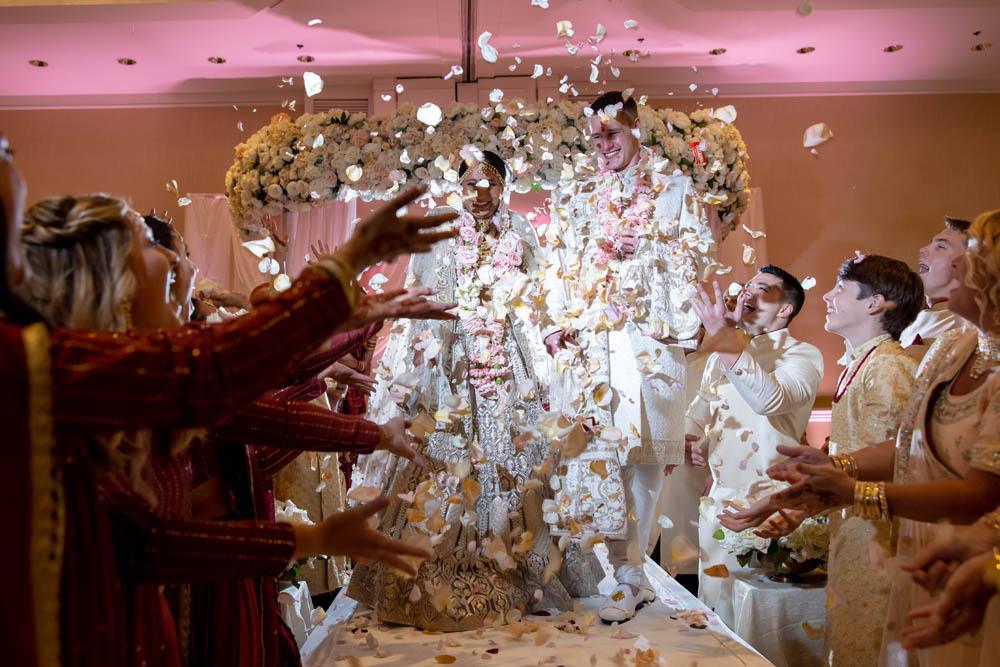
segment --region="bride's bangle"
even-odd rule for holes
[[[858,473],[856,461],[853,455],[846,454],[844,455],[832,455],[829,457],[832,466],[847,473],[852,478],[857,479]]]

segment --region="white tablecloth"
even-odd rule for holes
[[[732,572],[732,605],[729,610],[724,603],[717,607],[720,619],[751,645],[778,667],[819,667],[823,661],[823,642],[822,631],[825,625],[826,602],[825,577],[821,574],[804,575],[802,584],[774,582],[759,570],[741,570]],[[816,638],[812,640],[802,622],[808,623]]]
[[[381,667],[437,667],[436,656],[446,654],[456,657],[454,665],[560,665],[577,667],[620,664],[614,657],[627,650],[627,664],[633,664],[637,649],[654,648],[664,660],[663,664],[706,667],[743,665],[764,667],[770,664],[726,627],[696,599],[647,557],[646,572],[657,591],[658,600],[639,611],[634,619],[620,626],[609,626],[596,619],[585,634],[557,630],[557,626],[571,627],[569,617],[580,625],[586,611],[596,615],[601,597],[580,599],[578,609],[564,615],[526,617],[554,631],[551,638],[541,646],[536,646],[534,633],[515,640],[503,627],[462,633],[426,634],[415,628],[380,624],[371,620],[371,610],[340,594],[331,606],[326,621],[312,632],[302,650],[303,663],[308,667],[343,665],[377,665]],[[685,610],[700,610],[708,613],[709,624],[706,629],[692,628],[680,615]],[[608,575],[610,571],[603,544],[595,549]],[[615,585],[609,575],[600,583],[601,592],[609,592]],[[350,663],[339,662],[350,657],[358,659]]]

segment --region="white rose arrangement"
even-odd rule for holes
[[[812,560],[826,561],[829,548],[829,527],[827,518],[823,516],[808,517],[789,535],[776,539],[764,538],[754,534],[754,527],[739,532],[735,532],[720,528],[712,537],[721,541],[728,552],[734,555],[741,566],[746,567],[756,553],[762,559],[770,561],[776,569],[788,558],[800,563]]]
[[[387,199],[412,180],[428,184],[432,199],[458,190],[457,169],[468,150],[491,150],[501,155],[513,169],[512,189],[516,192],[553,189],[561,183],[593,172],[588,145],[587,105],[564,100],[550,106],[505,100],[487,107],[458,103],[441,112],[441,120],[431,127],[417,119],[417,107],[406,103],[388,115],[373,118],[336,109],[318,114],[305,114],[294,120],[282,113],[235,148],[236,157],[225,178],[231,215],[243,240],[265,236],[261,218],[287,210],[306,210],[338,198]],[[640,142],[654,151],[666,173],[689,174],[706,202],[718,204],[725,231],[732,230],[750,198],[747,149],[738,130],[731,124],[736,112],[729,107],[699,110],[690,115],[671,109],[656,109],[640,104]]]

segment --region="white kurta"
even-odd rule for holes
[[[906,349],[911,356],[920,361],[926,353],[933,342],[949,331],[963,326],[964,320],[957,317],[944,306],[939,305],[933,308],[920,311],[912,323],[902,331],[899,340],[902,347]]]
[[[717,354],[711,356],[705,369],[701,390],[688,409],[688,433],[706,436],[702,444],[707,446],[707,461],[714,481],[709,495],[702,499],[699,510],[700,569],[723,563],[731,570],[739,567],[735,557],[727,553],[720,541],[711,537],[722,526],[716,517],[725,509],[724,501],[748,501],[768,495],[779,483],[766,476],[765,469],[785,458],[776,451],[777,445],[797,445],[805,430],[823,373],[823,356],[815,346],[796,340],[786,328],[754,337],[731,369],[727,369]],[[711,608],[722,602],[725,579],[706,577],[700,572],[700,596]]]

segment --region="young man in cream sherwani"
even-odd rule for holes
[[[724,611],[731,589],[730,579],[704,575],[706,568],[724,564],[732,571],[740,567],[735,559],[713,535],[722,527],[717,518],[727,501],[746,502],[771,493],[774,483],[764,471],[784,457],[777,453],[777,445],[797,445],[806,428],[823,372],[823,358],[817,347],[793,338],[787,327],[804,303],[804,292],[798,280],[778,267],[765,266],[745,285],[733,312],[728,312],[716,282],[714,303],[699,285],[700,298],[694,304],[707,332],[702,347],[712,353],[707,363],[700,391],[688,409],[686,438],[690,457],[696,462],[705,458],[714,481],[707,496],[702,498],[699,509],[699,530],[701,561],[699,565],[699,597],[709,606]]]
[[[700,323],[689,302],[696,294],[694,285],[715,257],[719,228],[716,211],[702,202],[688,176],[668,176],[671,170],[639,141],[639,118],[635,101],[610,92],[593,102],[589,125],[598,168],[592,177],[579,180],[553,194],[553,213],[546,238],[553,249],[549,272],[548,306],[553,325],[544,332],[545,344],[560,369],[550,391],[553,410],[593,420],[595,430],[615,429],[623,445],[620,458],[627,520],[624,539],[607,539],[608,551],[618,584],[598,611],[605,621],[625,621],[633,615],[638,604],[656,597],[643,571],[646,541],[655,516],[664,463],[682,463],[684,451],[685,343],[692,349]]]

